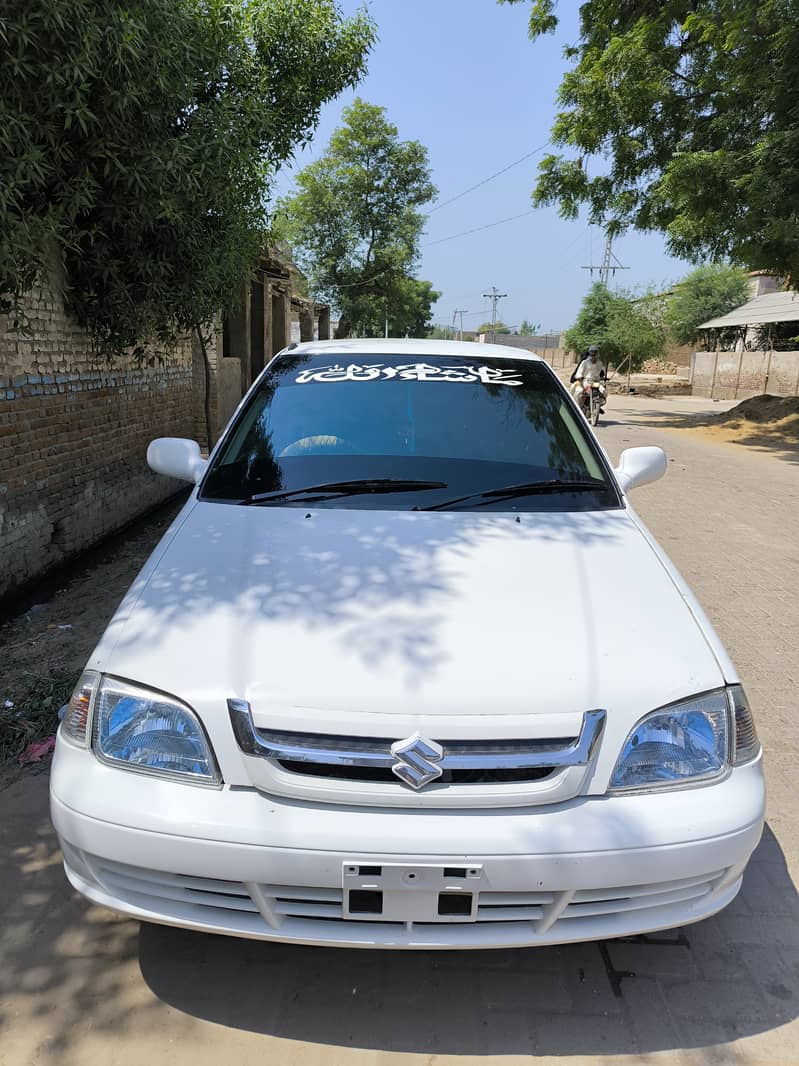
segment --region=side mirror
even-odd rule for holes
[[[623,492],[627,493],[630,489],[653,482],[661,478],[667,472],[667,459],[664,451],[659,447],[650,446],[627,449],[621,453],[618,467],[613,471]]]
[[[146,455],[147,463],[154,472],[180,480],[187,481],[197,484],[202,479],[208,462],[202,458],[198,442],[189,439],[168,437],[155,439],[149,444]]]

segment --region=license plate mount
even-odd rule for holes
[[[479,864],[436,865],[432,864],[366,864],[355,862],[347,862],[342,865],[343,916],[345,920],[395,922],[467,923],[476,922],[479,894],[483,881],[483,867]]]

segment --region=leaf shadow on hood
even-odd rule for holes
[[[256,509],[200,503],[171,531],[135,583],[112,623],[101,646],[117,655],[192,641],[196,657],[222,654],[225,633],[238,633],[238,656],[253,654],[246,644],[290,631],[309,646],[331,640],[341,652],[376,666],[395,656],[416,675],[431,671],[448,657],[440,638],[441,628],[463,610],[484,633],[514,599],[526,596],[539,580],[551,600],[556,591],[552,565],[573,585],[575,572],[585,565],[583,548],[597,544],[612,544],[623,537],[624,512],[540,512],[519,514],[434,513],[324,509],[311,512],[293,507]]]

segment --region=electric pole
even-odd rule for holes
[[[453,328],[454,330],[455,321],[457,316],[460,316],[460,328],[458,334],[458,339],[462,341],[463,339],[463,318],[464,314],[468,313],[468,309],[456,309],[453,314]]]
[[[497,290],[496,286],[492,286],[491,293],[482,294],[484,299],[490,299],[492,302],[491,339],[491,343],[495,343],[496,327],[496,320],[497,304],[500,299],[505,298],[509,294],[501,293]]]
[[[604,287],[608,289],[608,283],[611,273],[615,277],[616,270],[625,270],[629,268],[622,265],[612,251],[613,237],[607,232],[605,241],[602,266],[591,265],[581,267],[589,270],[592,278],[595,270],[599,271],[599,280]]]

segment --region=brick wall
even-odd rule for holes
[[[157,435],[197,437],[196,392],[193,382],[191,345],[187,340],[165,366],[141,369],[131,360],[119,360],[110,365],[96,357],[86,334],[65,314],[56,283],[49,289],[34,290],[27,302],[31,331],[27,336],[12,332],[7,319],[0,316],[0,596],[88,546],[177,491],[179,483],[153,474],[144,462],[147,443]]]

